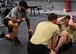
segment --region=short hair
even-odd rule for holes
[[[27,1],[23,1],[23,0],[19,2],[19,6],[23,6],[24,8],[28,8],[28,6],[26,2]]]
[[[70,19],[71,18],[70,15],[67,15],[63,18],[66,19]]]
[[[57,15],[55,13],[51,13],[49,14],[48,15],[48,20],[56,20],[57,19]]]

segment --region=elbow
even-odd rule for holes
[[[74,23],[72,19],[70,19],[68,25],[70,26],[74,26]]]
[[[75,25],[73,23],[69,23],[69,26],[72,27]]]
[[[71,29],[75,29],[76,31],[76,24],[69,24],[69,26]]]

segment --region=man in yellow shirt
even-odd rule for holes
[[[57,24],[56,26],[57,19],[57,15],[53,13],[49,14],[48,15],[48,21],[40,22],[37,26],[34,34],[30,40],[27,47],[28,53],[29,54],[50,54],[50,51],[47,46],[50,42],[51,39],[51,45],[52,43],[51,48],[51,49],[55,49],[58,37],[57,39],[58,36],[57,35],[59,32],[59,28]],[[54,42],[54,40],[55,40],[55,41]]]

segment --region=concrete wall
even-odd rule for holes
[[[72,11],[76,11],[76,1],[75,1],[71,3],[71,9]]]

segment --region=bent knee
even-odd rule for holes
[[[60,36],[68,42],[70,40],[69,33],[67,31],[63,31],[62,34],[62,36]]]
[[[63,31],[62,34],[63,37],[68,37],[69,35],[70,34],[66,31]]]
[[[13,25],[14,24],[11,20],[9,21],[8,22],[9,25]]]
[[[11,21],[8,21],[8,25],[9,27],[13,27],[14,25],[15,24]]]

